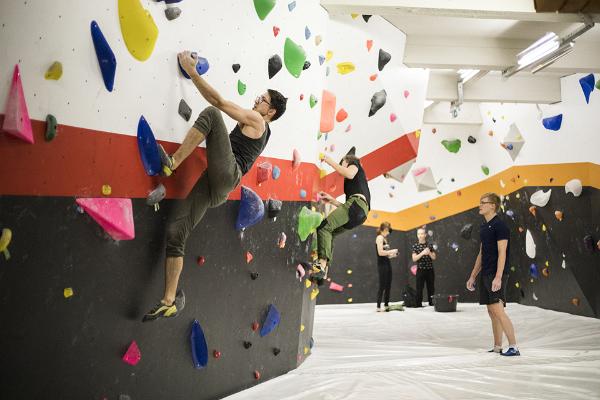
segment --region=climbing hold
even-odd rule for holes
[[[339,74],[344,75],[348,74],[354,71],[355,69],[355,65],[351,62],[341,62],[343,63],[338,63],[336,66]]]
[[[306,55],[304,49],[289,38],[286,38],[284,49],[284,62],[287,69],[293,77],[299,78],[306,59]]]
[[[514,211],[512,210],[507,210],[506,213],[506,215],[514,219]]]
[[[339,123],[343,122],[348,116],[348,114],[343,107],[337,112],[336,117],[336,121]]]
[[[303,70],[305,70],[309,69],[311,65],[310,61],[306,60],[308,61],[305,61],[303,66]]]
[[[333,52],[330,50],[329,49],[326,53],[326,61],[330,61],[331,60],[333,56]]]
[[[240,70],[241,67],[240,64],[233,64],[232,67],[233,72],[236,73]]]
[[[148,59],[152,53],[158,36],[158,29],[149,11],[145,10],[139,0],[118,0],[118,8],[121,31],[126,46],[133,57],[140,61],[144,61]]]
[[[412,170],[413,177],[416,185],[419,192],[429,190],[433,190],[437,189],[437,185],[436,185],[434,177],[430,167],[423,167],[421,168],[417,168]]]
[[[538,297],[536,295],[534,291],[532,294],[532,297],[534,301],[538,301]]]
[[[70,287],[66,288],[64,288],[63,293],[64,298],[68,298],[72,297],[74,293],[72,288]]]
[[[137,365],[141,359],[141,353],[139,348],[135,340],[130,343],[130,344],[126,352],[122,357],[122,360],[126,363],[133,366]]]
[[[213,352],[213,356],[215,359],[219,359],[221,356],[221,352],[217,350],[214,350]]]
[[[364,21],[366,22],[370,21],[368,20],[373,16],[371,15],[362,15]]]
[[[197,258],[197,262],[198,266],[201,266],[205,264],[205,258],[204,256],[200,256]]]
[[[407,98],[409,97],[410,93],[408,90],[404,90],[403,93],[404,97]]]
[[[254,376],[255,380],[260,380],[261,376],[260,372],[257,370],[254,371]]]
[[[530,231],[528,230],[527,229],[526,236],[526,253],[529,258],[534,259],[536,255],[536,246]]]
[[[154,135],[148,123],[142,114],[138,123],[137,135],[138,147],[143,166],[146,172],[150,176],[158,175],[161,170],[162,166],[158,149]]]
[[[277,242],[278,247],[281,249],[285,248],[285,247],[287,236],[284,232],[281,232],[279,235]]]
[[[367,40],[366,43],[367,50],[370,52],[372,48],[373,42],[373,40]]]
[[[319,60],[319,64],[322,65],[323,65],[323,64],[325,61],[325,57],[321,55],[319,55],[318,58]]]
[[[262,327],[259,333],[262,338],[272,332],[280,323],[280,314],[276,307],[271,303],[268,308],[267,314],[264,320],[263,319]]]
[[[269,80],[273,77],[281,70],[282,66],[282,61],[280,56],[276,54],[275,53],[268,61],[268,70]]]
[[[510,127],[508,132],[503,141],[503,147],[507,150],[513,161],[514,161],[520,152],[525,142],[517,126],[513,123]]]
[[[301,189],[299,193],[300,197],[304,199],[304,197],[305,199],[307,194],[306,191],[307,190]]]
[[[580,299],[576,297],[574,297],[571,301],[574,306],[579,306],[580,304]]]
[[[387,97],[387,93],[383,88],[382,90],[377,92],[372,96],[371,101],[371,105],[369,113],[369,117],[373,116],[375,113],[385,105]]]
[[[194,363],[195,368],[200,369],[206,366],[208,362],[208,352],[207,345],[204,333],[198,321],[199,320],[194,320],[192,324],[190,336],[192,355],[193,365]]]
[[[260,326],[258,322],[253,322],[251,326],[251,328],[253,331],[257,331],[259,327]]]
[[[472,224],[468,224],[464,225],[460,232],[460,236],[464,239],[468,240],[470,239],[472,234],[473,226]]]
[[[254,0],[254,5],[256,12],[258,16],[261,21],[265,19],[275,6],[276,0]]]
[[[278,348],[273,348],[273,353],[276,357],[279,353],[280,355],[281,350]]]
[[[191,108],[184,99],[181,99],[178,108],[178,112],[179,114],[184,120],[189,121],[191,117],[192,113],[192,109]]]
[[[250,276],[252,280],[256,280],[259,276],[259,273],[257,272],[252,272],[251,271]]]
[[[386,65],[391,59],[391,55],[382,49],[379,50],[378,69],[380,71],[384,70],[383,69]]]
[[[543,207],[547,204],[550,198],[552,189],[550,189],[546,192],[542,191],[544,190],[539,190],[532,194],[530,198],[530,202],[534,205],[536,206]]]
[[[586,250],[588,250],[588,252],[593,253],[595,248],[594,243],[594,241],[592,235],[586,235],[583,239],[583,240]]]
[[[305,206],[303,206],[299,214],[298,221],[298,229],[297,231],[301,241],[305,241],[311,233],[313,233],[321,223],[323,220],[323,215],[320,213],[309,209]]]
[[[378,75],[379,74],[374,74],[369,77],[370,81],[375,81],[377,79]]]
[[[116,69],[116,58],[113,52],[105,38],[96,21],[91,21],[91,33],[98,61],[103,78],[106,89],[110,92],[112,92],[113,88]]]
[[[57,122],[56,118],[52,115],[48,114],[46,118],[46,123],[45,140],[49,142],[53,140],[56,136],[57,132]]]
[[[581,87],[587,104],[589,104],[589,100],[591,92],[594,90],[595,82],[595,78],[593,74],[590,74],[586,76],[579,79],[579,82]]]
[[[238,80],[237,85],[238,94],[240,95],[244,95],[246,91],[247,87],[241,80]]]
[[[159,183],[157,187],[151,191],[147,197],[146,202],[147,205],[152,206],[156,206],[159,202],[163,200],[166,195],[166,190],[165,186],[161,183]]]
[[[416,276],[417,270],[417,265],[414,265],[410,267],[410,271],[413,276]]]
[[[459,139],[454,139],[452,140],[442,140],[441,143],[446,149],[447,150],[452,153],[456,153],[460,150],[461,146],[461,140]]]
[[[114,240],[131,240],[135,238],[135,234],[132,205],[131,199],[115,198],[78,198],[75,202],[86,211]]]
[[[315,35],[315,46],[319,46],[322,41],[322,37],[321,35],[317,35],[316,37]]]
[[[302,281],[302,280],[306,273],[306,271],[302,264],[298,264],[296,268],[296,278]]]
[[[257,167],[257,184],[260,184],[259,185],[263,182],[267,181],[272,173],[273,168],[270,162],[261,162]]]
[[[288,9],[290,12],[293,11],[296,6],[296,1],[292,1],[292,2],[288,4]]]
[[[106,184],[102,186],[101,190],[103,195],[106,196],[110,196],[112,192],[112,189],[110,185]]]
[[[25,98],[18,64],[16,64],[13,73],[11,85],[5,107],[3,124],[1,130],[29,143],[34,143],[34,138]]]
[[[536,263],[535,265],[533,262],[530,266],[530,274],[533,278],[537,279],[539,278],[539,274]]]
[[[253,260],[253,256],[251,252],[247,251],[246,254],[246,260],[247,264],[249,263]]]
[[[259,222],[264,217],[264,205],[260,197],[256,193],[246,186],[242,186],[241,191],[241,199],[237,218],[235,226],[236,231],[243,230]]]
[[[252,348],[252,343],[248,341],[244,341],[243,344],[244,348],[249,349],[251,346]]]
[[[182,12],[180,8],[178,7],[170,7],[164,10],[165,14],[165,15],[168,20],[171,21],[177,18],[181,15]]]
[[[529,207],[529,211],[535,218],[536,216],[537,210],[536,206],[531,206]]]
[[[457,243],[453,242],[450,247],[456,252],[459,250],[459,245]]]
[[[309,102],[310,108],[315,108],[313,107],[317,104],[318,100],[312,93],[310,96]]]
[[[578,179],[572,179],[565,184],[565,193],[570,193],[574,195],[574,197],[578,197],[581,195],[582,191],[582,182]]]
[[[323,90],[322,95],[321,115],[319,128],[320,132],[325,133],[332,131],[334,127],[334,123],[336,103],[336,96],[331,92],[327,90]],[[311,98],[312,101],[312,95]]]
[[[309,26],[305,26],[305,40],[308,40],[311,36],[311,32],[309,28],[307,27]]]
[[[275,199],[269,198],[267,201],[268,214],[268,218],[276,218],[282,207],[282,201]]]
[[[310,297],[311,300],[315,300],[319,293],[319,289],[317,288],[313,288],[311,292]]]
[[[206,58],[198,56],[197,56],[196,52],[191,54],[197,58],[196,68],[196,72],[200,75],[204,74],[209,70],[210,66],[208,61]],[[179,69],[182,75],[187,79],[191,79],[190,75],[183,69],[180,62],[179,63],[179,58],[177,58]]]
[[[296,149],[293,150],[292,165],[293,169],[294,169],[298,168],[301,164],[301,159],[299,151]]]
[[[343,286],[338,284],[334,282],[330,282],[330,284],[329,289],[333,291],[340,292],[344,291],[343,290]]]
[[[557,220],[562,221],[563,219],[563,212],[558,210],[556,211],[554,212],[556,213],[554,213]]]
[[[482,172],[486,175],[489,175],[490,170],[489,169],[487,166],[483,165],[481,167]]]
[[[469,136],[467,140],[468,140],[468,142],[472,144],[476,143],[477,139],[472,136]]]
[[[8,249],[8,247],[11,241],[12,237],[12,231],[8,228],[2,228],[2,233],[0,237],[0,252],[4,254],[5,260],[9,260],[10,258],[10,253]]]
[[[300,332],[302,332],[306,329],[305,328],[304,324],[301,324],[300,327]]]
[[[394,121],[398,118],[397,117],[395,113],[391,113],[390,116],[390,122],[393,122],[391,123],[396,122]]]
[[[55,61],[48,69],[45,74],[45,79],[48,80],[59,80],[63,74],[63,70],[61,62]]]
[[[520,288],[520,283],[518,282],[516,282],[515,285],[516,288]]]
[[[563,115],[562,114],[558,114],[558,115],[542,119],[542,123],[545,128],[549,130],[558,131],[560,128],[562,123],[562,119]]]

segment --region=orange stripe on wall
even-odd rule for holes
[[[600,165],[592,163],[565,163],[522,166],[514,166],[482,181],[459,190],[443,195],[424,203],[396,212],[390,212],[371,210],[365,225],[377,228],[383,220],[390,222],[394,229],[405,231],[464,212],[478,206],[482,194],[489,192],[494,192],[500,195],[510,194],[524,187],[539,186],[543,187],[562,186],[567,182],[576,178],[581,180],[583,185],[600,188]],[[500,180],[504,181],[505,187],[501,187]]]

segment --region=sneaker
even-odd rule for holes
[[[173,169],[174,161],[172,156],[168,154],[162,146],[161,144],[157,144],[158,149],[161,162],[162,166],[162,175],[167,177],[171,175],[173,173]]]
[[[497,348],[495,347],[487,351],[489,353],[500,353],[498,354],[502,353],[502,348]]]
[[[504,352],[499,353],[503,356],[520,356],[520,354],[519,350],[512,347],[510,347]]]
[[[383,310],[379,307],[377,307],[376,311],[379,312],[383,312]]]
[[[185,305],[185,295],[182,290],[178,290],[176,296],[175,300],[172,305],[168,306],[160,302],[150,311],[143,316],[142,322],[146,322],[155,320],[162,317],[168,318],[175,317],[184,309]]]

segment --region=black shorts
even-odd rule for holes
[[[495,273],[491,275],[481,275],[479,283],[480,289],[480,297],[479,302],[481,305],[485,305],[494,304],[502,301],[503,304],[506,305],[506,289],[508,282],[508,275],[504,274],[502,277],[502,282],[501,287],[498,291],[494,292],[492,290],[492,282],[495,277]]]

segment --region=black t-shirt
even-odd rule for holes
[[[429,255],[425,255],[418,260],[417,261],[417,267],[421,269],[433,269],[433,260]],[[434,251],[433,245],[427,243],[422,243],[416,242],[412,247],[412,252],[417,255],[421,253],[425,248],[429,248],[431,252],[435,252]]]
[[[391,266],[391,262],[389,257],[387,256],[380,256],[377,248],[377,244],[376,242],[376,246],[377,262],[378,266]],[[388,243],[386,238],[384,236],[383,241],[383,250],[390,250],[390,247]]]
[[[268,124],[265,124],[265,131],[259,139],[253,139],[243,134],[239,124],[237,124],[229,136],[232,150],[236,161],[243,175],[247,173],[257,158],[262,152],[266,146],[270,137],[271,132]]]
[[[357,166],[358,170],[356,174],[353,179],[344,178],[344,191],[347,200],[352,194],[361,194],[366,197],[367,204],[370,210],[370,200],[371,198],[367,180],[366,175],[359,161],[357,160],[348,164],[348,166],[353,165]]]
[[[508,270],[510,243],[510,232],[506,224],[496,215],[489,221],[482,224],[480,230],[480,235],[482,250],[482,275],[493,275],[497,273],[498,250],[497,242],[501,240],[508,240],[505,265],[503,270],[503,274],[507,274]]]

